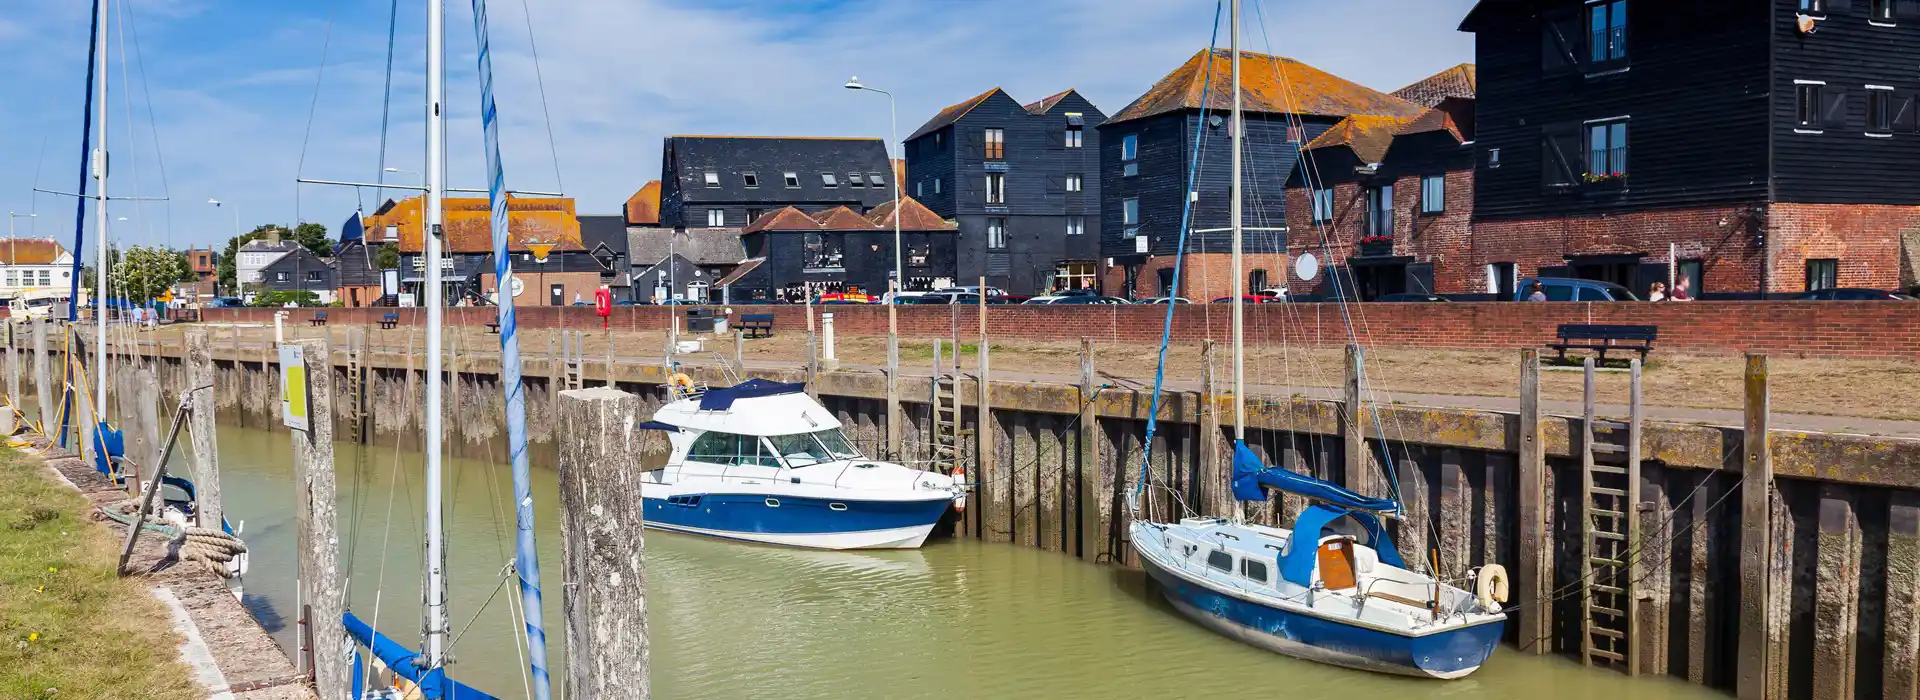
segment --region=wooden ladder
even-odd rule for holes
[[[929,455],[936,470],[950,475],[960,468],[961,440],[972,432],[961,428],[963,401],[961,376],[958,368],[959,354],[957,346],[953,347],[952,366],[948,368],[943,361],[942,340],[935,338],[933,348],[933,377],[931,383],[931,437]]]
[[[1638,658],[1633,646],[1637,608],[1636,583],[1640,577],[1639,548],[1641,401],[1641,366],[1638,359],[1631,361],[1629,414],[1625,422],[1596,418],[1596,372],[1593,358],[1585,359],[1581,452],[1583,527],[1582,538],[1582,654],[1585,665],[1618,668],[1638,676]]]
[[[364,329],[349,329],[347,356],[347,413],[349,429],[349,439],[355,444],[366,444],[368,437],[366,410],[367,400],[365,386],[366,364],[366,334]]]
[[[563,331],[564,344],[563,351],[565,360],[564,369],[564,384],[566,389],[575,390],[583,388],[584,382],[583,376],[584,366],[584,335],[571,331]]]

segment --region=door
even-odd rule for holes
[[[556,306],[561,306],[565,305],[564,293],[565,289],[563,284],[551,284],[550,288],[549,305]]]
[[[1338,591],[1357,588],[1357,581],[1355,559],[1353,552],[1354,539],[1344,537],[1327,541],[1321,544],[1317,553],[1320,578],[1326,589]]]
[[[1172,297],[1177,295],[1174,286],[1176,270],[1172,268],[1162,268],[1157,271],[1159,284],[1157,293],[1161,296]]]
[[[1430,263],[1416,263],[1407,266],[1405,287],[1408,292],[1426,294],[1434,294],[1434,266]]]

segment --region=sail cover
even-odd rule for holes
[[[751,378],[732,387],[711,390],[702,394],[699,409],[705,411],[724,411],[730,409],[735,400],[798,393],[805,391],[805,383],[785,383],[756,378]]]
[[[1233,490],[1235,497],[1242,501],[1266,501],[1264,487],[1300,495],[1352,509],[1380,512],[1395,512],[1399,510],[1397,502],[1391,499],[1367,497],[1335,484],[1292,472],[1283,468],[1266,466],[1242,441],[1236,441],[1234,461]]]

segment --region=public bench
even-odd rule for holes
[[[771,337],[774,332],[774,314],[743,314],[738,325],[740,331],[748,338],[761,337]]]
[[[1568,350],[1587,350],[1595,353],[1598,361],[1604,362],[1609,351],[1627,351],[1637,353],[1643,363],[1657,338],[1657,327],[1649,325],[1563,324],[1557,327],[1557,342],[1547,344],[1559,352],[1559,359],[1565,361]]]
[[[501,325],[497,313],[495,317],[484,324],[487,329],[489,334],[499,334]]]
[[[397,312],[388,312],[380,319],[380,327],[383,329],[393,329],[397,326],[399,318]]]
[[[328,315],[326,311],[315,312],[309,320],[310,326],[323,326],[327,325]]]

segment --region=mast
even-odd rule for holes
[[[1239,45],[1241,26],[1241,0],[1232,0],[1230,15],[1230,38],[1232,95],[1231,118],[1231,181],[1230,192],[1232,298],[1231,330],[1233,349],[1233,378],[1234,426],[1236,442],[1244,442],[1246,418],[1245,406],[1244,329],[1243,311],[1245,278],[1243,274],[1243,203],[1242,183],[1244,126],[1242,113],[1241,54]]]
[[[448,630],[442,512],[442,343],[443,297],[441,264],[445,171],[444,148],[445,127],[443,106],[445,90],[445,24],[443,0],[428,0],[426,187],[426,205],[423,226],[425,277],[423,300],[427,317],[426,362],[425,506],[426,570],[424,636],[422,667],[428,669],[443,667]]]
[[[91,429],[96,435],[107,414],[107,390],[105,357],[107,316],[106,297],[108,273],[108,154],[107,104],[108,38],[108,0],[96,4],[99,13],[95,20],[100,28],[98,33],[99,79],[95,103],[98,144],[92,155],[93,175],[97,182],[96,217],[97,238],[96,275],[94,288],[96,339],[94,362],[96,380],[94,424]],[[79,300],[71,299],[70,308]]]

